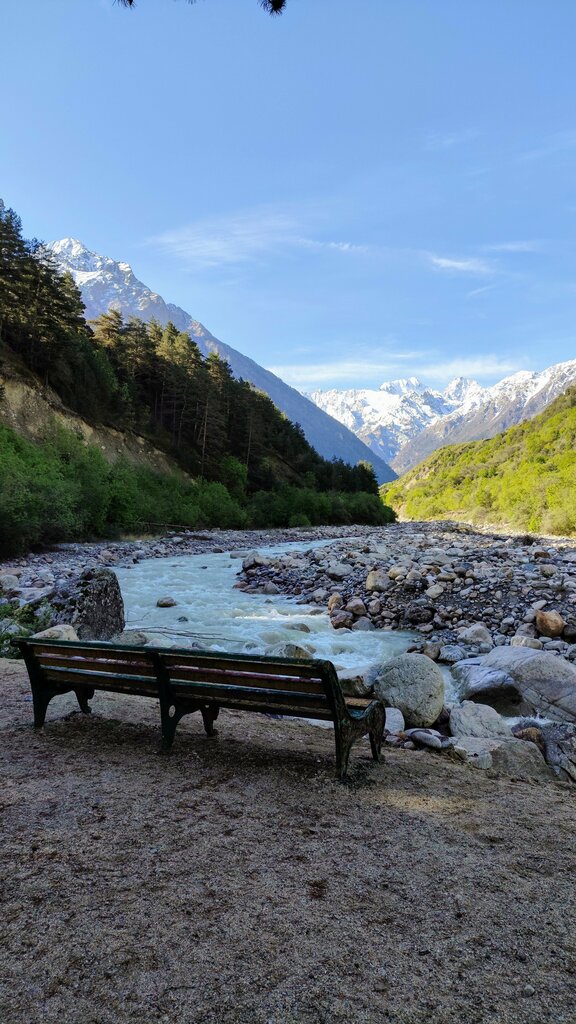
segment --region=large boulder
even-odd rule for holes
[[[459,686],[461,698],[487,703],[501,711],[518,714],[528,714],[539,713],[556,721],[576,721],[576,668],[566,661],[550,653],[522,647],[498,647],[483,656],[466,660],[455,665],[452,671]]]
[[[486,770],[491,770],[493,774],[531,782],[549,781],[555,778],[553,771],[547,765],[539,749],[534,743],[515,738],[481,738],[468,736],[458,738],[453,748],[454,753],[471,766]]]
[[[374,693],[384,705],[401,709],[408,727],[431,726],[440,715],[444,702],[444,679],[440,670],[431,659],[421,654],[415,653],[398,656],[382,665],[374,682]]]
[[[92,568],[84,571],[81,575],[70,582],[57,594],[52,603],[55,612],[54,623],[70,623],[81,640],[108,640],[123,631],[125,624],[124,605],[117,577],[111,570],[104,568]]]
[[[450,712],[450,731],[454,737],[485,737],[512,736],[510,727],[493,707],[465,700],[462,704],[453,706]]]

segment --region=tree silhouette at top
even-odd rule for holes
[[[268,13],[272,15],[280,14],[286,6],[287,0],[258,0],[262,8]],[[136,0],[116,0],[122,6],[133,8],[136,4]],[[197,0],[188,0],[189,3],[193,3]]]

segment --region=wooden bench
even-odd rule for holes
[[[39,639],[18,639],[17,643],[23,653],[32,689],[35,727],[42,728],[50,700],[60,694],[75,692],[82,713],[90,713],[89,701],[97,690],[157,698],[160,705],[163,750],[171,749],[178,721],[186,714],[200,712],[208,736],[215,735],[214,723],[221,707],[333,722],[335,732],[337,778],[345,779],[352,744],[363,735],[369,736],[373,758],[379,760],[385,721],[384,708],[379,702],[344,696],[332,662],[317,660],[293,660],[270,657],[136,646],[120,646],[105,642],[79,642]]]

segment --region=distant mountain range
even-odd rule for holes
[[[361,440],[400,474],[405,472],[442,446],[490,438],[509,427],[535,416],[576,381],[576,359],[554,365],[540,372],[521,371],[487,388],[472,380],[460,377],[452,380],[444,391],[436,391],[425,386],[415,377],[386,382],[378,389],[314,391],[309,396],[319,407],[354,431]]]
[[[81,291],[88,320],[111,308],[118,310],[126,318],[134,316],[146,321],[155,319],[163,325],[171,320],[179,330],[188,332],[205,355],[213,351],[228,362],[235,377],[244,379],[269,395],[273,402],[291,421],[300,425],[307,439],[320,454],[327,458],[339,458],[353,465],[362,460],[372,463],[379,483],[387,482],[395,478],[395,473],[377,451],[368,448],[354,433],[307,398],[251,359],[214,337],[205,327],[182,308],[166,301],[137,279],[129,265],[92,252],[77,239],[65,238],[48,245],[62,270],[70,272]]]

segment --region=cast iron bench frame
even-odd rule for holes
[[[97,690],[157,698],[160,706],[163,751],[170,751],[178,722],[185,715],[200,711],[208,737],[215,735],[214,723],[221,707],[334,722],[337,777],[341,781],[346,777],[351,746],[362,736],[369,735],[373,760],[379,761],[385,722],[385,709],[378,701],[344,696],[334,666],[327,660],[296,660],[254,655],[219,653],[178,648],[145,647],[98,641],[70,641],[39,639],[17,639],[17,643],[23,655],[31,683],[35,728],[43,727],[49,702],[58,695],[74,691],[82,713],[90,713],[89,701]]]

